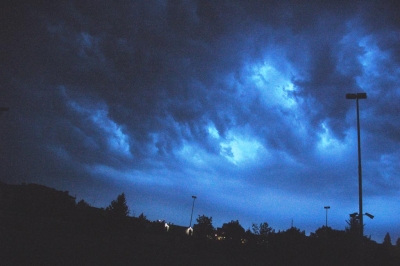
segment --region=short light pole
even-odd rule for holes
[[[330,209],[330,206],[324,206],[324,209],[326,209],[326,229],[328,226],[328,209]]]
[[[329,265],[327,264],[328,262],[328,211],[330,208],[330,206],[324,206],[324,208],[326,211],[326,219],[325,236],[325,253],[326,261],[326,265]]]
[[[193,200],[192,209],[191,215],[189,229],[191,227],[192,219],[193,212],[194,208],[194,204],[195,200],[197,197],[196,196],[192,196]]]
[[[359,109],[359,99],[366,99],[368,94],[364,93],[349,93],[347,94],[346,95],[346,99],[355,99],[356,101],[357,121],[357,126],[358,146],[358,171],[359,191],[359,213],[361,214],[363,213],[362,198],[362,176],[361,155],[360,134]],[[363,215],[359,215],[360,228],[360,232],[359,232],[361,239],[363,236]]]

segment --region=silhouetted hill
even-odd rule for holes
[[[0,186],[0,210],[23,213],[40,216],[63,217],[70,216],[75,207],[75,198],[69,195],[67,191],[59,191],[42,185],[36,184],[8,185],[3,183]]]

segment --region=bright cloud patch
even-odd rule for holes
[[[119,154],[130,157],[131,156],[130,151],[129,138],[123,131],[122,127],[120,126],[108,117],[108,112],[107,107],[103,104],[98,104],[95,106],[86,105],[75,100],[69,99],[68,104],[73,110],[77,112],[81,115],[88,118],[97,128],[98,130],[102,131],[105,136],[107,140],[108,148],[112,151]]]
[[[227,159],[234,164],[238,164],[244,161],[253,160],[257,159],[257,155],[262,146],[258,141],[241,137],[242,136],[233,135],[227,139],[227,141],[221,143],[221,155]]]
[[[342,143],[334,137],[331,133],[329,128],[323,123],[322,122],[321,126],[323,130],[319,134],[319,141],[317,145],[318,150],[323,153],[332,155],[337,156],[341,154],[345,148],[344,144]]]
[[[213,126],[209,126],[208,129],[208,133],[209,133],[211,137],[218,139],[220,137],[217,129]]]
[[[249,137],[245,137],[239,134],[235,134],[231,132],[226,135],[228,136],[224,139],[220,137],[218,132],[214,126],[208,126],[208,132],[210,137],[218,141],[220,146],[220,151],[219,155],[223,157],[233,164],[238,165],[238,164],[256,160],[261,151],[264,147],[258,141]],[[179,153],[183,158],[188,159],[193,163],[198,166],[202,165],[205,166],[209,162],[210,158],[210,154],[208,154],[203,150],[199,147],[192,145],[189,143],[185,143]]]
[[[197,166],[204,166],[206,163],[206,157],[207,155],[200,149],[195,147],[195,146],[188,144],[190,143],[185,143],[179,153],[181,156],[181,157],[191,161],[191,162]]]
[[[95,123],[108,135],[108,140],[109,148],[114,151],[126,155],[130,155],[130,148],[128,140],[128,136],[123,133],[121,127],[107,117],[107,111],[103,110],[97,110],[92,118]]]
[[[286,108],[291,108],[295,106],[296,102],[293,98],[290,97],[290,92],[294,91],[294,86],[289,77],[284,73],[282,73],[273,66],[266,63],[259,66],[252,66],[250,70],[251,75],[250,80],[255,85],[257,89],[261,91],[264,98],[266,104],[279,105]]]

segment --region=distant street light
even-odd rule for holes
[[[328,209],[330,209],[330,206],[324,206],[324,209],[326,209],[326,229],[328,226]]]
[[[192,196],[193,200],[193,202],[191,216],[189,228],[191,227],[192,219],[193,212],[195,199],[198,198],[196,196]]]
[[[346,95],[346,99],[354,99],[356,100],[357,120],[357,126],[358,146],[358,171],[359,191],[359,213],[361,214],[363,213],[362,200],[362,176],[361,155],[360,134],[359,109],[359,105],[358,100],[361,99],[366,99],[368,94],[364,93],[349,93],[347,94]],[[360,215],[360,236],[363,237],[363,215]]]

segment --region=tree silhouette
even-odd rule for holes
[[[129,209],[126,202],[125,194],[123,193],[119,195],[118,195],[117,199],[112,201],[110,205],[106,208],[106,211],[110,213],[113,216],[117,218],[121,218],[126,217],[129,215]]]
[[[292,227],[281,233],[283,235],[288,238],[295,239],[304,238],[305,236],[305,231],[300,231],[300,229],[292,226]]]
[[[387,246],[391,246],[392,245],[391,240],[390,233],[389,235],[388,231],[384,238],[383,243],[383,245]]]
[[[77,207],[79,208],[83,208],[90,207],[90,206],[86,201],[82,199],[83,200],[81,200],[77,203]]]
[[[263,236],[268,236],[272,231],[272,229],[267,222],[264,222],[260,224],[259,229],[260,227],[259,232],[259,234]]]
[[[256,235],[259,235],[260,233],[260,226],[258,224],[254,223],[252,223],[252,233]]]
[[[195,234],[200,237],[211,237],[213,232],[214,228],[212,225],[212,217],[208,217],[204,215],[200,216],[200,214],[197,219],[196,218],[197,224],[195,230]]]
[[[252,231],[255,236],[255,238],[259,244],[262,244],[267,243],[267,237],[272,233],[272,229],[267,222],[264,222],[259,225],[255,223],[252,224]]]
[[[138,218],[133,220],[135,225],[135,229],[138,233],[142,234],[146,233],[146,232],[149,228],[151,224],[151,223],[144,214],[143,212],[137,217]]]
[[[245,232],[244,228],[240,225],[238,220],[234,221],[233,219],[232,221],[228,223],[224,223],[222,226],[222,228],[224,232],[227,239],[234,241],[240,241],[244,235],[245,233]]]
[[[143,212],[139,215],[138,219],[141,221],[146,222],[148,221],[146,216],[145,216]]]
[[[319,238],[326,238],[332,230],[332,228],[324,226],[323,226],[319,228],[318,228],[313,235]]]
[[[399,247],[400,247],[400,237],[399,237],[396,242],[396,246]]]
[[[125,194],[123,193],[119,195],[118,195],[117,199],[112,201],[110,205],[105,209],[107,218],[108,224],[111,230],[119,230],[124,228],[127,224],[127,218],[129,213],[129,209],[126,202]]]
[[[345,227],[345,232],[349,234],[352,237],[357,237],[360,233],[360,224],[359,219],[355,216],[351,216],[348,222],[347,220],[346,223],[349,225]]]

